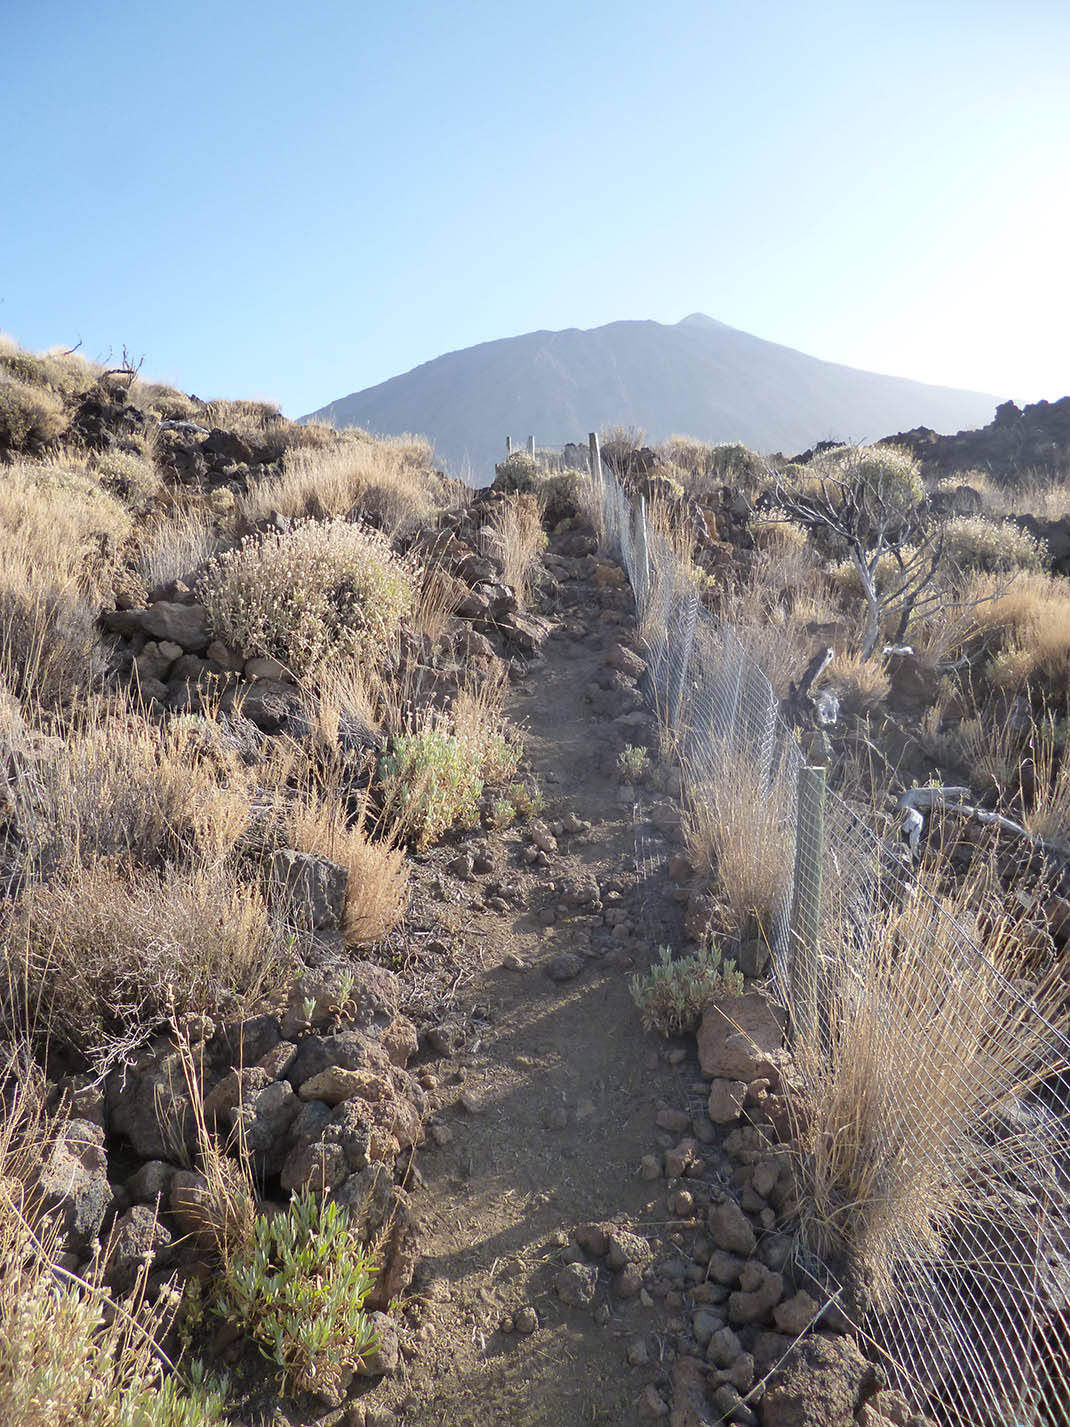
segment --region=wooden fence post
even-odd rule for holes
[[[512,452],[512,443],[511,436],[507,435],[505,439],[506,451],[508,457]]]
[[[797,1040],[812,1043],[819,1034],[822,1020],[820,962],[820,928],[824,858],[825,854],[824,815],[826,796],[826,771],[823,767],[803,766],[798,775],[794,895],[791,921],[793,952],[791,978],[793,1014]]]

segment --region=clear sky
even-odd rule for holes
[[[190,0],[0,1],[0,122],[4,136],[0,209],[0,326],[34,349],[83,339],[85,353],[145,355],[144,372],[205,396],[268,396],[294,416],[450,350],[539,328],[589,327],[628,317],[674,322],[693,310],[828,360],[1027,400],[1070,394],[1070,1],[1058,0],[636,0],[511,2],[507,0]]]

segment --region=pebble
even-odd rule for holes
[[[538,1316],[534,1308],[530,1306],[523,1306],[513,1316],[513,1322],[516,1332],[523,1335],[533,1334],[539,1326]]]
[[[527,963],[519,956],[515,953],[509,953],[504,956],[501,964],[504,969],[515,972],[520,972],[526,969]]]
[[[593,1303],[597,1285],[597,1271],[594,1267],[581,1264],[568,1264],[558,1273],[555,1282],[555,1289],[562,1302],[571,1307],[586,1307]]]
[[[565,1108],[560,1106],[547,1111],[544,1115],[543,1119],[545,1127],[549,1130],[562,1130],[568,1126],[568,1113]]]
[[[475,1115],[483,1113],[484,1106],[478,1094],[473,1089],[464,1089],[458,1097],[458,1103],[468,1114]]]
[[[678,1109],[668,1108],[661,1108],[656,1115],[656,1124],[658,1128],[677,1134],[681,1133],[690,1127],[690,1117],[687,1112]]]
[[[648,1342],[644,1337],[631,1339],[627,1346],[626,1354],[629,1364],[636,1367],[646,1365],[650,1359],[650,1351]]]
[[[669,1406],[653,1384],[649,1384],[640,1395],[637,1405],[637,1411],[640,1417],[650,1419],[661,1419],[669,1416]]]
[[[620,1298],[625,1299],[636,1297],[642,1291],[642,1271],[638,1265],[633,1263],[626,1263],[615,1276],[613,1285],[615,1294]]]
[[[649,1153],[641,1158],[640,1165],[640,1175],[645,1180],[652,1180],[661,1177],[662,1171],[662,1163],[660,1157]]]
[[[694,1197],[689,1191],[681,1190],[669,1196],[669,1207],[670,1213],[679,1218],[689,1218],[693,1215],[695,1204]]]
[[[549,978],[557,982],[562,982],[572,979],[578,975],[583,968],[584,963],[583,958],[572,952],[561,952],[551,958],[546,967],[546,973]]]

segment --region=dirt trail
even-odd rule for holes
[[[476,1113],[455,1102],[439,1116],[449,1142],[419,1155],[424,1185],[413,1197],[422,1225],[424,1262],[417,1280],[415,1348],[390,1387],[389,1401],[406,1426],[492,1427],[632,1422],[637,1394],[654,1373],[629,1367],[625,1345],[640,1332],[650,1333],[663,1310],[615,1299],[602,1284],[595,1310],[564,1307],[552,1287],[570,1231],[588,1220],[610,1219],[654,1237],[666,1231],[665,1181],[641,1179],[638,1162],[655,1147],[657,1106],[685,1104],[689,1071],[668,1065],[664,1041],[642,1032],[628,989],[632,963],[645,970],[657,948],[659,904],[667,889],[636,887],[633,809],[620,805],[618,780],[604,770],[608,724],[594,720],[583,694],[614,636],[599,626],[581,643],[559,631],[512,700],[511,717],[527,728],[527,753],[547,798],[549,818],[571,811],[592,823],[591,833],[565,839],[541,880],[583,876],[621,880],[622,900],[638,921],[633,935],[605,950],[575,918],[543,926],[537,905],[519,914],[471,914],[468,942],[482,945],[484,966],[464,998],[490,1006],[493,1022],[480,1043],[453,1060],[464,1080],[445,1088],[474,1101]],[[557,984],[544,969],[562,951],[585,957],[576,978]],[[530,1327],[532,1308],[539,1319],[535,1332],[500,1331],[507,1314]],[[515,867],[498,871],[502,882],[522,876]],[[524,969],[509,969],[501,960],[519,957]]]

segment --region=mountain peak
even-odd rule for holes
[[[727,325],[700,312],[694,312],[680,320],[676,325],[680,327],[701,327],[725,329]]]
[[[652,444],[679,432],[710,442],[741,442],[759,451],[799,451],[824,439],[861,440],[921,426],[954,432],[990,421],[996,400],[983,394],[944,389],[845,367],[763,340],[696,312],[674,324],[628,319],[589,330],[530,333],[449,353],[367,390],[332,401],[313,416],[383,434],[420,431],[431,439],[440,459],[479,485],[488,480],[509,436],[523,441],[530,433],[545,447],[584,440],[589,431],[620,425],[643,428]]]

